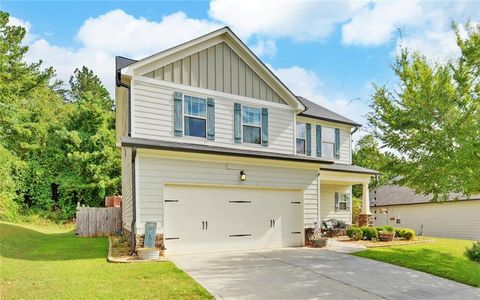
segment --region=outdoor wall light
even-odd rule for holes
[[[246,181],[246,174],[244,170],[241,170],[240,173],[240,180],[242,181]]]

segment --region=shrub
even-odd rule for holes
[[[401,237],[407,240],[413,240],[411,239],[415,238],[415,231],[413,229],[407,228],[405,228],[401,230]]]
[[[476,241],[478,242],[473,242],[473,244],[471,248],[467,248],[465,252],[465,255],[471,260],[480,263],[480,241]]]
[[[394,232],[394,228],[390,226],[386,225],[383,227],[384,232],[385,231],[390,232]]]
[[[375,227],[378,233],[379,232],[384,230],[384,227],[382,226],[375,226]]]
[[[346,230],[347,237],[348,236],[353,240],[358,240],[362,239],[363,235],[363,232],[361,228],[357,227],[351,227]]]
[[[363,232],[363,238],[369,240],[374,239],[372,238],[378,239],[378,232],[376,228],[374,227],[363,226],[361,228]]]
[[[395,233],[395,237],[400,238],[404,237],[402,235],[402,228],[394,228]]]

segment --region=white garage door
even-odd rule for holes
[[[179,254],[256,249],[275,248],[302,245],[303,219],[303,192],[299,190],[291,190],[248,188],[166,185],[164,191],[164,235],[167,254]]]

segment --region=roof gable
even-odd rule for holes
[[[253,53],[227,26],[223,28],[138,61],[122,69],[122,74],[129,76],[140,75],[178,83],[264,100],[279,103],[288,104],[298,112],[304,111],[305,107],[295,96]]]

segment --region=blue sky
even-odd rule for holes
[[[395,79],[390,68],[399,45],[421,51],[432,61],[444,60],[458,55],[453,33],[450,28],[451,21],[462,23],[469,19],[476,23],[480,18],[480,5],[478,1],[299,1],[247,0],[185,1],[48,1],[4,1],[0,3],[1,9],[11,14],[13,24],[26,26],[28,30],[26,41],[31,50],[26,58],[30,61],[42,60],[56,69],[59,78],[66,80],[76,67],[86,65],[94,70],[102,79],[109,90],[113,92],[113,56],[122,55],[138,59],[226,25],[230,26],[259,57],[296,93],[304,96],[359,122],[365,123],[372,83],[393,85]]]

